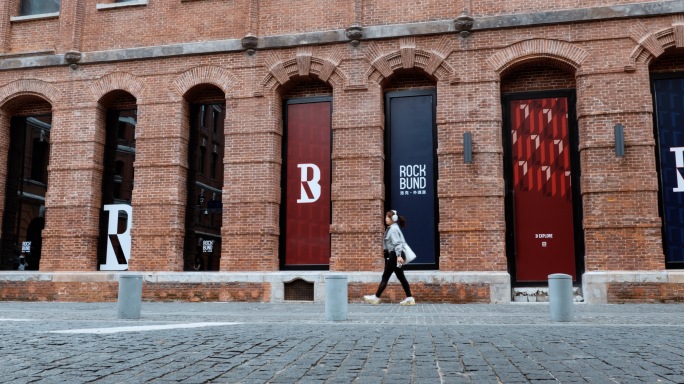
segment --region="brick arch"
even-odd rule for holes
[[[141,104],[144,97],[145,84],[142,79],[129,73],[119,72],[115,72],[102,77],[90,85],[90,90],[97,102],[109,93],[116,90],[123,90],[129,93],[136,98],[138,104]]]
[[[673,22],[671,26],[651,33],[644,24],[640,22],[634,25],[630,31],[630,36],[637,44],[630,56],[630,64],[643,64],[648,65],[656,59],[665,53],[665,50],[671,48],[684,48],[684,15],[678,15],[673,17]]]
[[[338,46],[325,57],[314,56],[310,47],[304,47],[297,49],[295,57],[285,60],[272,53],[266,57],[266,64],[269,69],[268,73],[260,83],[261,89],[256,95],[263,95],[264,92],[274,92],[277,88],[286,84],[294,78],[302,76],[313,76],[335,88],[340,89],[349,85],[348,76],[338,67],[342,59],[343,52]]]
[[[417,68],[422,70],[428,75],[435,78],[439,81],[446,81],[452,83],[459,81],[453,69],[445,60],[452,51],[451,41],[444,37],[439,40],[437,48],[432,50],[417,49],[415,37],[405,37],[400,39],[399,44],[399,50],[388,53],[383,53],[377,43],[372,42],[366,45],[365,55],[370,64],[370,69],[365,73],[367,81],[373,81],[377,83],[381,83],[388,78],[398,70],[403,69],[413,69]]]
[[[570,67],[576,71],[587,58],[590,54],[583,49],[564,41],[545,39],[533,39],[516,43],[495,53],[486,60],[491,67],[500,77],[506,73],[509,69],[524,62],[541,60],[555,62],[559,63],[561,67]]]
[[[215,66],[199,66],[191,69],[181,74],[174,80],[173,85],[181,97],[185,95],[194,87],[203,84],[211,84],[216,86],[222,90],[227,95],[231,87],[237,82],[237,78],[227,69]]]
[[[23,79],[14,81],[0,88],[0,106],[4,109],[11,100],[21,96],[27,96],[32,95],[44,99],[54,107],[60,104],[63,94],[57,87],[45,81],[33,79]]]
[[[394,74],[397,70],[404,69],[412,69],[417,68],[422,70],[430,76],[435,78],[439,81],[447,81],[451,83],[458,81],[453,69],[445,60],[447,56],[452,52],[449,46],[443,42],[437,50],[429,50],[417,49],[415,41],[415,37],[407,37],[400,40],[399,50],[388,53],[383,53],[375,43],[369,43],[366,50],[366,57],[370,63],[371,67],[366,73],[366,78],[379,84]]]

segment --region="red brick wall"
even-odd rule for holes
[[[558,68],[549,67],[542,65],[526,65],[516,69],[503,78],[501,82],[501,93],[528,92],[550,90],[575,89],[575,80],[573,74]]]
[[[352,1],[320,0],[303,0],[294,2],[287,0],[259,1],[259,21],[258,36],[300,33],[311,31],[320,31],[338,29],[343,29],[350,25],[353,18],[353,5]]]
[[[679,72],[684,71],[684,48],[670,48],[665,51],[664,55],[660,57],[652,63],[649,67],[651,72],[656,73],[664,73]]]
[[[488,285],[484,284],[467,284],[463,283],[445,284],[431,284],[430,283],[411,283],[411,293],[419,303],[449,303],[454,304],[477,303],[490,303],[490,290]],[[369,284],[349,284],[348,293],[351,302],[361,302],[363,295],[373,294],[377,290],[377,285]],[[389,284],[382,295],[382,302],[397,303],[404,299],[406,296],[400,284]]]
[[[440,0],[425,2],[408,2],[404,3],[400,6],[395,2],[384,0],[367,0],[363,2],[363,25],[379,25],[399,23],[416,22],[454,18],[459,15],[461,11],[460,2],[456,2],[447,0]]]
[[[31,20],[12,23],[9,44],[11,48],[10,52],[26,52],[37,51],[54,50],[55,44],[59,35],[59,28],[60,22],[58,18],[51,19]]]
[[[13,103],[17,107],[11,112],[13,116],[26,116],[35,115],[52,114],[52,107],[49,103],[44,100],[33,97],[20,97],[19,100],[15,100]]]
[[[399,91],[423,89],[433,89],[437,86],[435,80],[430,78],[425,72],[418,69],[414,69],[410,70],[400,69],[389,78],[384,81],[383,90],[385,93]]]
[[[684,284],[642,283],[609,283],[607,287],[607,299],[609,303],[641,303],[645,302],[658,303],[680,303],[684,302]]]
[[[297,78],[281,90],[282,100],[291,99],[317,97],[333,97],[333,89],[327,84],[322,82],[316,78],[310,77],[308,78]]]
[[[142,301],[235,301],[266,302],[270,301],[270,283],[205,283],[201,284],[183,283],[155,283],[143,282]],[[0,285],[0,300],[9,301],[48,301],[85,302],[118,301],[118,282],[59,282],[37,281],[11,282],[3,281]]]
[[[113,3],[113,1],[93,0],[86,0],[82,47],[83,51],[97,51],[102,50],[189,42],[218,40],[230,38],[241,38],[246,34],[248,19],[247,14],[248,0],[236,0],[228,2],[220,0],[185,1],[158,1],[150,0],[146,6],[139,6],[97,10],[96,3]]]
[[[464,0],[472,4],[471,7],[473,14],[478,15],[502,14],[528,12],[530,11],[530,3],[524,0],[513,0],[509,1],[491,0],[469,0]],[[631,0],[612,0],[608,2],[600,0],[557,0],[537,3],[533,6],[535,11],[565,10],[585,7],[627,4],[636,2]],[[655,2],[658,0],[647,0],[639,2]]]
[[[87,302],[110,301],[116,301],[118,294],[118,283],[114,282],[110,283],[96,282],[58,282],[40,281],[18,282],[10,282],[4,281],[0,286],[0,297],[6,301],[60,301]]]
[[[225,94],[222,90],[217,87],[213,85],[198,85],[200,86],[193,87],[184,97],[187,102],[195,104],[205,104],[214,103],[221,104],[225,103]]]
[[[270,295],[271,289],[270,284],[266,283],[204,283],[200,284],[178,283],[145,283],[143,286],[143,300],[150,301],[195,301],[264,302],[270,301]]]
[[[143,301],[233,301],[266,302],[270,301],[270,285],[266,283],[217,283],[195,284],[173,283],[143,283]],[[0,298],[7,301],[73,301],[80,302],[117,301],[119,285],[115,282],[109,283],[97,282],[33,282],[3,282],[0,286]],[[607,290],[609,303],[636,303],[640,302],[679,303],[684,301],[684,284],[636,283],[608,283]],[[413,283],[411,287],[412,293],[420,302],[461,304],[466,303],[489,303],[489,286],[482,284],[439,284]],[[348,295],[352,302],[360,302],[360,298],[365,294],[371,294],[377,288],[377,284],[349,284]],[[406,296],[399,284],[389,284],[383,295],[383,302],[397,303]]]

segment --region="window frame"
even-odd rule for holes
[[[56,10],[50,10],[46,12],[28,13],[24,13],[25,9],[25,4],[30,1],[32,2],[37,0],[18,0],[18,10],[17,8],[18,15],[10,19],[11,21],[30,20],[37,19],[54,17],[59,15],[61,7],[61,0],[54,0],[57,4]]]

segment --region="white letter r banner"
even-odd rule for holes
[[[301,190],[300,199],[297,200],[297,203],[312,203],[317,201],[321,194],[321,187],[319,183],[320,179],[320,169],[314,164],[298,164],[297,167],[301,169]],[[313,174],[312,179],[308,179],[308,169],[311,169]]]
[[[100,265],[100,270],[107,270],[111,271],[124,270],[128,270],[128,264],[131,254],[131,240],[130,229],[132,225],[132,207],[125,204],[104,205],[104,210],[109,212],[107,237],[107,246],[106,263]],[[118,233],[119,211],[124,211],[127,216],[127,223],[124,233]],[[121,256],[125,259],[125,263],[120,263]]]

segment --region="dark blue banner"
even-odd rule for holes
[[[436,226],[436,201],[435,174],[434,111],[435,93],[430,91],[422,92],[388,93],[389,113],[390,199],[391,209],[397,210],[399,214],[407,219],[408,226],[402,229],[407,241],[418,257],[412,264],[435,264],[437,255],[436,244],[437,237]]]
[[[664,245],[667,262],[684,262],[684,78],[654,80],[654,89],[659,147],[661,187],[664,221]]]

